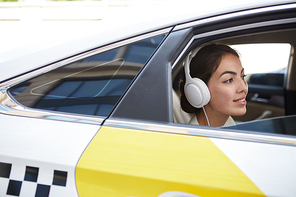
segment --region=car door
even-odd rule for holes
[[[231,128],[220,128],[174,123],[173,92],[179,72],[183,65],[182,61],[189,51],[203,43],[211,41],[221,41],[242,36],[250,40],[258,33],[291,29],[295,29],[295,5],[278,6],[233,13],[177,25],[145,67],[109,117],[82,156],[77,166],[77,186],[80,196],[94,196],[99,193],[105,196],[159,196],[174,197],[179,195],[187,197],[204,196],[294,196],[296,192],[294,185],[296,184],[295,158],[296,148],[295,136],[256,131],[238,130]]]

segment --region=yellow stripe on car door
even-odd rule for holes
[[[248,196],[252,195],[257,196],[265,196],[252,181],[207,137],[203,137],[184,135],[116,128],[103,126],[87,148],[78,163],[76,171],[76,180],[78,193],[80,197],[101,196],[137,196],[146,197],[157,196],[168,191],[180,191],[195,194],[199,196]]]

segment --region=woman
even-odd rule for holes
[[[242,66],[237,52],[229,46],[221,44],[210,43],[201,48],[188,64],[189,69],[188,73],[185,72],[180,82],[181,102],[181,107],[185,112],[194,114],[189,123],[194,124],[213,126],[224,126],[234,124],[234,122],[230,115],[238,116],[246,114],[246,100],[245,100],[248,90],[247,84],[245,80],[244,68]],[[185,88],[186,95],[184,91],[184,86],[187,87],[186,78],[189,82],[192,78],[197,78],[206,84],[205,86],[209,93],[209,100],[203,106],[193,107],[192,102],[188,102],[190,95],[188,97],[188,88]]]

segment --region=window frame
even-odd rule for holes
[[[285,13],[285,9],[281,10],[275,10],[271,11],[269,8],[265,14],[264,12],[259,14],[250,15],[248,19],[244,18],[240,15],[236,13],[232,14],[240,17],[235,17],[230,19],[224,16],[219,16],[216,18],[224,18],[224,20],[219,20],[220,24],[216,24],[219,22],[212,20],[215,18],[205,19],[203,20],[209,22],[204,24],[203,25],[202,21],[192,22],[191,25],[196,25],[192,27],[192,33],[190,36],[189,41],[176,58],[172,64],[172,72],[181,64],[183,60],[190,51],[195,48],[202,44],[212,41],[222,40],[226,38],[241,36],[242,35],[255,34],[259,32],[265,32],[277,30],[288,29],[292,28],[296,30],[296,19],[291,10],[295,10],[295,5],[290,5],[288,9],[289,14]],[[266,136],[266,138],[271,138],[275,137],[275,142],[283,136],[292,140],[296,140],[295,136],[289,136],[281,134],[274,134],[252,131],[236,130],[228,128],[223,128],[223,131],[230,132],[229,134],[233,135],[232,131],[236,133],[243,136],[247,133],[257,136]],[[280,91],[284,91],[288,89],[287,82],[287,75],[285,75],[284,82],[284,87],[280,87]],[[181,124],[182,126],[187,127],[191,127],[192,129],[199,128],[204,129],[204,126],[195,125],[191,125]],[[173,29],[176,30],[174,31],[190,26],[185,24],[183,25],[177,26]],[[262,15],[263,17],[256,20],[257,15]],[[210,31],[204,31],[209,25]],[[291,50],[294,50],[294,48],[291,44]],[[212,136],[210,131],[208,136]],[[174,123],[172,124],[181,125],[178,123]],[[268,16],[272,16],[269,20]],[[239,24],[236,26],[232,24]],[[289,71],[289,65],[287,70]],[[247,23],[243,23],[247,21]],[[216,130],[215,128],[212,129]]]

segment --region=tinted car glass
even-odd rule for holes
[[[91,115],[106,116],[110,113],[114,106],[143,66],[158,46],[164,37],[164,35],[151,38],[112,50],[84,59],[78,61],[57,69],[37,77],[24,82],[10,89],[9,93],[21,104],[28,107],[40,109],[64,112]]]
[[[284,83],[284,73],[264,73],[260,74],[253,74],[248,78],[247,79],[248,84],[264,85],[275,86],[283,87]]]
[[[295,132],[296,122],[296,115],[291,115],[293,116],[286,116],[275,118],[261,120],[242,123],[235,125],[227,127],[222,128],[239,130],[248,131],[256,131],[266,133],[283,134],[296,136],[296,130]]]

